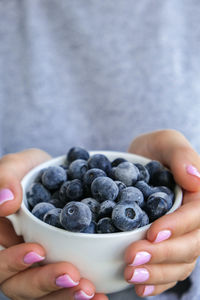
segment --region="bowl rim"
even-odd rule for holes
[[[120,237],[131,236],[140,232],[146,232],[148,228],[152,225],[153,222],[139,228],[134,229],[130,231],[119,232],[111,233],[93,233],[95,234],[88,233],[74,232],[68,231],[64,229],[56,227],[46,223],[39,219],[34,216],[27,207],[25,203],[27,200],[26,191],[30,183],[27,186],[27,182],[29,182],[31,177],[35,175],[34,180],[40,170],[51,165],[59,165],[63,162],[67,155],[62,155],[51,159],[35,167],[28,172],[23,178],[21,182],[22,187],[23,191],[23,197],[20,209],[17,212],[17,214],[25,213],[31,220],[33,222],[39,224],[47,229],[51,229],[53,232],[61,234],[65,236],[76,238],[87,238],[94,239],[98,238],[99,239],[116,238]],[[152,160],[152,159],[136,154],[132,153],[115,151],[99,150],[92,151],[88,151],[90,156],[94,154],[103,154],[109,156],[115,155],[119,157],[127,156],[127,160],[135,160],[140,161],[144,164]],[[164,215],[166,215],[171,213],[181,206],[183,193],[182,190],[178,184],[176,184],[175,189],[175,194],[176,194],[174,203],[170,210]]]

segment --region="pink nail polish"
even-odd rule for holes
[[[196,167],[192,166],[193,165],[188,165],[186,168],[187,173],[191,175],[193,175],[199,178],[200,178],[200,174]]]
[[[76,282],[72,280],[72,278],[67,274],[63,274],[65,275],[62,275],[56,278],[56,285],[60,287],[67,288],[73,287],[78,285],[79,283],[80,282]]]
[[[148,280],[149,276],[149,271],[148,273],[147,269],[143,268],[136,268],[134,271],[134,272],[130,280],[128,281],[131,282],[136,283],[140,283],[145,281]]]
[[[0,205],[6,202],[6,201],[13,200],[14,198],[14,196],[11,190],[4,188],[6,189],[1,189],[0,192]]]
[[[147,285],[147,287],[146,285],[143,293],[143,296],[147,296],[152,294],[155,288],[153,285]]]
[[[168,239],[171,235],[171,231],[169,230],[164,230],[162,231],[161,231],[158,233],[156,238],[154,242],[155,243],[161,242]]]
[[[144,264],[148,262],[149,262],[149,261],[151,258],[151,254],[145,251],[140,251],[142,252],[138,252],[135,257],[133,262],[129,265],[132,266],[136,266]]]
[[[86,294],[84,291],[80,290],[81,291],[77,291],[74,295],[74,299],[77,300],[85,300],[92,299],[94,296],[94,294],[90,295]]]
[[[24,259],[24,263],[28,264],[32,264],[36,262],[39,262],[45,259],[45,257],[41,256],[35,252],[32,251],[25,255]]]

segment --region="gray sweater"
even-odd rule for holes
[[[60,0],[1,0],[0,5],[0,155],[30,147],[40,147],[54,156],[64,154],[71,146],[78,145],[90,150],[97,149],[126,151],[132,139],[141,133],[163,128],[172,128],[181,131],[189,140],[196,150],[200,152],[200,58],[200,27],[199,23],[200,7],[200,0],[152,0],[86,1],[76,0],[72,1]],[[183,295],[182,300],[194,300],[200,297],[200,289],[198,284],[199,272],[197,267],[193,273],[193,288]],[[113,300],[133,300],[133,289],[109,297]],[[154,299],[181,299],[173,294],[163,295]]]

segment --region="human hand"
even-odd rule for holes
[[[105,295],[101,294],[95,294],[95,287],[90,281],[84,278],[80,278],[79,270],[69,262],[62,262],[38,266],[33,264],[44,259],[45,255],[45,250],[41,245],[34,243],[24,243],[23,238],[16,235],[11,223],[5,217],[17,211],[20,206],[22,198],[22,190],[20,182],[26,173],[35,166],[51,158],[46,152],[38,149],[29,149],[18,153],[6,155],[0,159],[0,245],[4,245],[5,249],[0,251],[0,288],[6,296],[13,300],[32,299],[50,300],[77,299],[84,299],[105,300],[109,299]]]
[[[176,182],[184,189],[184,194],[182,206],[176,211],[170,214],[164,216],[154,221],[148,231],[146,240],[142,240],[131,244],[125,252],[125,259],[127,266],[124,273],[125,279],[129,282],[134,283],[136,293],[141,297],[149,295],[157,295],[174,286],[177,282],[185,279],[190,275],[194,268],[197,259],[200,254],[200,190],[200,175],[197,170],[200,169],[200,157],[192,148],[190,144],[182,134],[173,130],[162,130],[142,135],[135,139],[130,146],[129,151],[138,154],[151,158],[151,159],[158,160],[172,171]]]

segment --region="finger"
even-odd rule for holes
[[[166,284],[170,283],[174,281],[180,281],[184,280],[190,275],[194,268],[196,262],[192,262],[194,263],[186,264],[155,264],[151,265],[147,264],[144,266],[139,267],[135,267],[129,266],[125,268],[125,270],[124,274],[125,278],[129,283],[138,284],[144,283],[150,285],[155,285]]]
[[[5,246],[3,247],[7,248],[13,245],[18,244],[23,242],[23,240],[22,236],[17,236],[11,223],[9,220],[3,217],[0,217],[0,245]]]
[[[135,287],[135,291],[137,295],[141,297],[152,296],[160,294],[169,289],[173,287],[178,283],[176,282],[171,282],[173,283],[158,285],[136,285]]]
[[[0,216],[6,216],[15,212],[19,209],[22,198],[22,190],[20,182],[27,172],[37,165],[51,158],[47,153],[41,150],[37,149],[29,149],[13,154],[8,154],[1,158],[0,163]]]
[[[44,249],[38,244],[26,243],[27,244],[22,244],[16,245],[4,250],[0,251],[0,284],[12,276],[13,276],[19,272],[24,270],[31,266],[34,262],[38,262],[44,259],[45,253]]]
[[[64,300],[62,299],[72,300],[72,299],[74,300],[75,293],[80,291],[80,289],[83,290],[85,289],[84,284],[84,280],[82,279],[81,278],[79,286],[75,288],[68,290],[64,289],[54,292],[43,297],[39,298],[39,300]],[[101,300],[109,300],[107,296],[103,294],[98,293],[93,296],[92,299],[90,294],[89,297],[81,298],[78,299],[84,299]]]
[[[128,265],[137,266],[143,265],[148,263],[151,264],[156,264],[163,263],[167,264],[178,263],[192,263],[197,259],[200,254],[200,231],[197,230],[174,239],[166,240],[165,242],[161,243],[152,244],[152,243],[146,240],[139,241],[132,244],[128,247],[125,253],[125,260]]]
[[[197,170],[200,170],[200,156],[194,150],[187,139],[179,132],[174,130],[162,130],[142,135],[135,139],[130,146],[129,151],[138,154],[148,157],[155,160],[159,160],[163,164],[171,169],[174,176],[176,182],[187,191],[196,191],[200,190],[200,172]]]
[[[147,233],[147,239],[152,242],[160,242],[169,238],[173,238],[184,234],[200,228],[200,217],[199,219],[200,211],[200,200],[199,202],[200,192],[193,194],[193,201],[189,201],[188,204],[186,199],[185,202],[183,206],[182,206],[174,212],[170,214],[165,215],[153,222]]]
[[[29,269],[19,273],[6,281],[1,285],[1,289],[6,296],[12,299],[13,296],[24,299],[36,299],[48,295],[53,292],[66,288],[66,299],[73,299],[75,293],[81,296],[87,296],[89,300],[94,296],[95,288],[93,284],[89,281],[85,279],[81,279],[80,283],[80,276],[78,270],[72,265],[66,262],[61,262],[59,263],[49,264],[41,267],[37,267]]]

